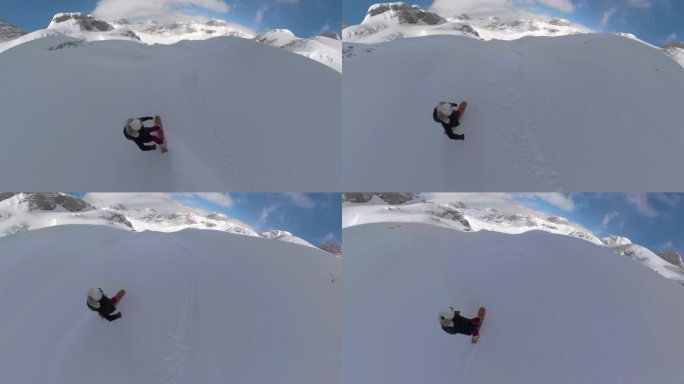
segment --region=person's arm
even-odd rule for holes
[[[455,140],[462,140],[463,135],[458,135],[453,133],[452,128],[445,124],[442,124],[445,133],[450,139]]]
[[[148,146],[143,143],[139,141],[135,141],[136,145],[143,151],[157,150],[156,149],[156,145],[153,144]]]

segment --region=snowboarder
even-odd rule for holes
[[[135,142],[142,151],[147,151],[156,150],[156,144],[148,145],[145,144],[153,142],[159,145],[164,144],[164,139],[150,133],[160,131],[161,127],[157,125],[150,127],[145,127],[144,124],[147,121],[154,120],[154,117],[142,117],[135,119],[131,118],[127,119],[126,123],[123,130],[124,135],[127,139]]]
[[[92,288],[88,290],[87,303],[88,308],[93,311],[98,312],[100,316],[109,321],[114,321],[122,316],[121,312],[117,312],[116,304],[118,303],[120,296],[119,294],[112,298],[108,298],[100,288]]]
[[[441,326],[444,331],[450,334],[458,334],[471,335],[475,337],[479,335],[479,330],[481,323],[481,319],[478,317],[471,319],[466,318],[460,315],[460,311],[455,311],[452,306],[440,311],[439,317]]]
[[[465,136],[464,134],[455,134],[453,130],[460,125],[459,121],[467,104],[468,103],[462,102],[462,107],[458,107],[459,104],[447,102],[439,102],[433,112],[433,118],[435,122],[442,124],[445,133],[451,140],[464,140]]]

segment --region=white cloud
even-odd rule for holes
[[[648,198],[648,195],[644,193],[634,193],[632,194],[628,194],[626,198],[627,202],[631,203],[637,210],[641,214],[648,217],[655,217],[659,214],[651,204]]]
[[[678,40],[678,36],[676,32],[674,32],[669,35],[668,36],[666,39],[667,42],[670,42]]]
[[[613,7],[605,11],[604,10],[600,24],[600,29],[603,30],[606,28],[611,18],[615,13],[618,9]]]
[[[601,229],[606,229],[608,225],[611,221],[619,216],[619,213],[617,212],[610,212],[606,214],[603,219],[600,226]]]
[[[255,19],[255,24],[257,25],[261,24],[264,15],[268,9],[269,7],[266,5],[257,9]]]
[[[652,0],[623,0],[624,4],[628,7],[635,8],[641,8],[643,9],[650,8],[653,4]]]
[[[283,195],[285,196],[295,205],[302,208],[313,208],[315,205],[314,201],[310,197],[304,193],[284,193]]]
[[[331,232],[321,239],[319,242],[321,244],[329,242],[336,242],[337,240],[335,235]]]
[[[274,205],[269,205],[271,206],[264,207],[261,212],[260,216],[255,225],[255,227],[259,228],[263,225],[270,215],[277,207]]]
[[[211,11],[221,13],[226,13],[231,9],[225,0],[117,0],[99,0],[93,13],[96,17],[107,20],[114,20],[124,18],[134,20],[146,20],[153,19],[161,21],[185,19],[191,19],[192,17],[184,14],[178,10],[178,7],[187,7],[192,6]]]
[[[326,23],[326,24],[321,27],[321,28],[317,33],[317,35],[322,35],[322,34],[331,30],[331,26],[330,25]]]
[[[264,15],[273,7],[279,5],[298,5],[300,2],[300,0],[276,0],[270,3],[267,3],[258,8],[255,17],[255,24],[259,26],[263,20]]]
[[[518,1],[514,0],[461,0],[457,1],[451,0],[434,0],[429,10],[445,16],[449,16],[464,13],[474,16],[497,16],[503,18],[525,18],[534,17],[534,14],[526,10],[526,6],[539,5],[543,5],[566,13],[570,13],[574,12],[576,8],[574,4],[571,0],[522,0]]]
[[[675,249],[674,245],[672,241],[667,241],[659,246],[659,250],[662,251],[670,251]]]
[[[183,200],[190,199],[193,194],[152,193],[88,193],[84,195],[83,200],[97,207],[103,207],[120,204],[132,209],[138,209],[153,208],[165,212],[204,212],[206,211],[191,207],[183,203]]]
[[[570,195],[566,195],[559,193],[526,193],[524,194],[516,194],[519,196],[533,200],[536,199],[540,199],[552,205],[565,211],[571,212],[575,209],[575,205],[574,201]]]
[[[227,193],[195,193],[191,194],[205,200],[226,208],[232,207],[233,203],[231,196]]]

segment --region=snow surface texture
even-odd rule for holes
[[[580,240],[536,231],[517,235],[487,232],[463,233],[428,225],[404,223],[400,224],[371,224],[346,228],[344,232],[345,250],[343,300],[343,379],[349,383],[433,383],[437,384],[478,383],[680,383],[684,373],[680,354],[684,339],[681,326],[684,321],[684,295],[681,288],[611,251]],[[438,311],[450,305],[467,317],[474,317],[479,306],[486,306],[487,312],[478,344],[472,345],[468,336],[447,334],[439,326]]]
[[[679,104],[684,98],[684,70],[660,51],[630,39],[613,35],[581,34],[561,37],[528,37],[512,41],[484,41],[458,36],[432,36],[399,40],[375,45],[344,43],[345,69],[343,93],[343,184],[346,190],[517,191],[591,190],[596,191],[636,191],[648,186],[649,190],[683,190],[684,182],[678,165],[684,162],[684,134],[681,128],[684,112]],[[445,136],[441,126],[432,120],[432,111],[438,101],[468,102],[468,107],[456,132],[465,134],[465,141],[452,141]]]
[[[632,243],[629,239],[619,236],[598,237],[589,230],[562,217],[556,216],[542,217],[534,214],[506,213],[489,208],[485,209],[467,206],[462,203],[415,202],[403,205],[388,205],[375,197],[366,204],[343,203],[343,228],[371,223],[417,223],[433,225],[463,232],[489,231],[510,234],[520,234],[532,231],[541,231],[581,239],[602,247],[611,249],[618,254],[635,260],[664,277],[684,286],[684,269],[677,265],[673,265],[645,247]]]
[[[200,211],[194,212],[161,212],[153,208],[143,209],[129,209],[122,205],[100,208],[95,207],[76,197],[58,193],[43,194],[39,193],[21,193],[4,200],[0,195],[0,237],[30,230],[62,225],[101,225],[131,231],[177,232],[186,229],[203,229],[277,240],[317,248],[313,245],[285,230],[273,230],[261,233],[256,232],[252,227],[236,219],[220,213]],[[63,203],[53,201],[59,198],[66,200],[69,205],[66,209]],[[47,209],[44,205],[53,205]]]
[[[58,13],[53,18],[47,28],[22,36],[22,32],[15,27],[0,20],[0,53],[25,42],[54,35],[69,36],[88,41],[117,40],[126,40],[150,44],[173,44],[185,40],[203,40],[216,37],[236,37],[259,40],[253,31],[247,28],[220,20],[196,21],[180,21],[172,23],[163,23],[153,20],[142,22],[132,22],[125,19],[109,22],[81,13]],[[284,31],[292,36],[288,44],[279,45],[266,41],[260,41],[312,59],[341,72],[341,53],[342,45],[339,39],[317,36],[305,39],[296,37],[288,30],[280,29],[264,33],[278,33]]]
[[[0,93],[0,114],[2,118],[0,148],[0,171],[4,183],[14,190],[147,191],[194,191],[219,190],[244,191],[339,190],[341,163],[340,139],[341,135],[341,74],[307,59],[254,41],[228,37],[166,45],[149,46],[127,41],[86,42],[65,36],[54,36],[26,43],[0,54],[0,84],[8,91]],[[126,118],[161,115],[168,139],[169,153],[142,152],[132,141],[126,140],[122,132]]]
[[[339,259],[320,250],[250,237],[206,231],[187,230],[171,234],[155,232],[131,233],[103,227],[83,226],[62,226],[17,234],[0,239],[0,302],[4,312],[0,319],[0,381],[7,383],[87,383],[96,378],[98,383],[340,383],[341,297],[341,265]],[[111,323],[103,320],[86,307],[86,290],[91,287],[101,287],[110,297],[121,287],[128,291],[119,307],[124,317]]]

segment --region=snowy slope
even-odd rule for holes
[[[188,230],[171,234],[155,232],[131,233],[110,228],[87,226],[63,226],[18,234],[0,239],[0,304],[3,308],[0,325],[0,381],[7,383],[87,383],[96,378],[97,383],[340,383],[341,297],[341,266],[338,258],[320,250],[256,238],[206,231]],[[128,292],[119,307],[124,317],[111,323],[104,321],[86,307],[86,290],[91,287],[100,287],[111,295],[121,287]]]
[[[651,190],[682,190],[684,179],[671,176],[681,173],[677,165],[684,161],[684,136],[681,129],[684,114],[678,102],[684,99],[684,71],[660,51],[630,39],[612,35],[580,34],[560,37],[528,37],[512,41],[484,41],[456,36],[431,36],[400,40],[374,45],[345,43],[343,110],[344,185],[346,190],[364,190],[555,191],[559,190],[634,191],[649,185]],[[470,103],[458,130],[466,136],[465,142],[447,140],[442,128],[432,120],[433,107],[440,101],[460,102],[465,99]]]
[[[381,3],[370,6],[361,24],[347,27],[343,31],[343,41],[348,42],[373,44],[403,38],[436,35],[448,35],[467,36],[473,38],[485,40],[513,40],[528,36],[560,36],[592,32],[585,27],[571,23],[567,20],[550,18],[539,15],[538,19],[503,19],[492,16],[484,16],[472,17],[466,14],[450,15],[443,15],[424,10],[420,6],[400,2],[398,3]]]
[[[274,29],[258,34],[255,38],[255,40],[269,45],[284,49],[320,62],[334,69],[339,72],[342,72],[342,59],[341,55],[342,47],[342,42],[338,39],[322,36],[317,36],[306,39],[302,39],[297,37],[290,31],[286,29]]]
[[[532,231],[539,231],[581,239],[596,245],[609,248],[618,254],[635,260],[664,277],[680,283],[684,286],[684,269],[665,260],[645,247],[632,243],[629,239],[619,236],[611,236],[600,238],[584,227],[559,216],[541,216],[542,212],[534,213],[500,212],[495,209],[470,206],[460,202],[442,203],[431,201],[416,202],[400,205],[389,205],[375,199],[365,204],[344,203],[342,224],[343,228],[372,223],[414,223],[427,224],[463,232],[489,231],[507,234],[520,234]]]
[[[684,321],[684,294],[681,288],[633,262],[608,250],[580,240],[536,231],[518,235],[485,232],[464,233],[422,224],[368,224],[344,229],[345,251],[343,299],[343,375],[345,382],[352,383],[506,383],[679,383],[684,373],[679,353],[684,342],[681,325]],[[446,334],[439,326],[438,311],[452,305],[465,316],[473,317],[479,306],[486,306],[487,313],[478,345],[473,346],[467,336]]]
[[[684,68],[684,42],[673,42],[668,44],[664,48],[665,52],[681,65]]]
[[[288,242],[315,248],[311,243],[286,231],[275,230],[259,234],[250,226],[236,219],[220,213],[195,210],[180,212],[172,210],[162,211],[153,208],[141,209],[130,209],[120,204],[108,207],[95,207],[76,197],[61,193],[0,193],[0,237],[24,231],[62,225],[102,225],[132,231],[176,232],[186,229],[197,229],[217,231]]]
[[[0,82],[9,92],[0,93],[0,114],[3,118],[0,145],[0,171],[4,182],[15,190],[148,191],[195,191],[218,190],[244,191],[339,190],[341,74],[307,59],[250,40],[226,37],[167,45],[150,46],[128,41],[85,42],[64,36],[54,36],[22,44],[0,55]],[[125,139],[122,132],[126,117],[162,115],[169,143],[169,154],[141,152],[134,143]]]

